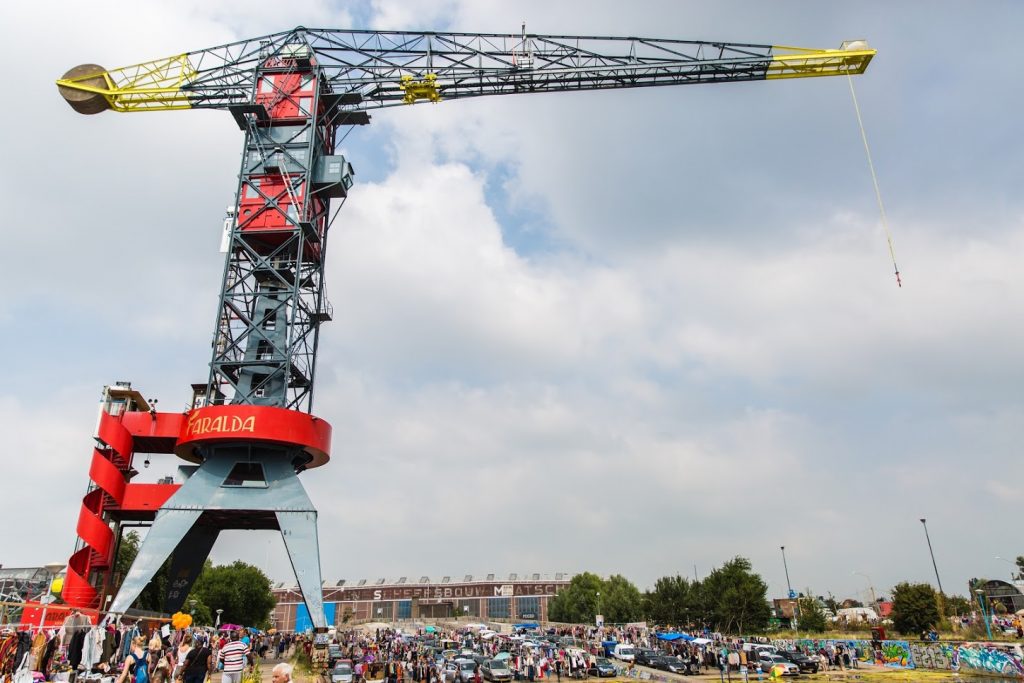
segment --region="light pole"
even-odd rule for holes
[[[786,560],[785,551],[785,547],[784,545],[780,547],[784,564],[784,568],[787,582],[788,597],[791,599],[795,597],[795,595],[791,587],[790,578],[788,572],[788,565]]]
[[[40,601],[43,605],[39,626],[40,632],[44,628],[48,605],[53,599],[51,593],[51,585],[54,578],[64,567],[64,563],[50,563],[42,567],[47,574],[46,582]]]
[[[923,525],[931,559],[935,573],[940,595],[944,595],[944,593],[938,571],[929,534],[927,529],[926,518],[920,518],[920,521]]]
[[[195,608],[197,603],[197,600],[193,599],[188,600],[190,607],[190,617],[191,615],[194,619],[195,612]]]
[[[868,580],[869,587],[872,603],[872,608],[878,618],[881,618],[878,602],[871,578],[865,573],[857,571],[853,571],[852,574],[862,576]]]
[[[974,591],[978,597],[978,601],[981,608],[983,618],[985,622],[986,630],[988,638],[991,642],[992,639],[991,622],[987,615],[984,603],[984,591],[979,588]]]
[[[780,548],[784,565],[785,575],[786,575],[788,596],[790,600],[794,600],[796,595],[791,586],[790,578],[788,572],[788,566],[785,554],[785,545],[779,547]],[[793,617],[791,621],[791,625],[795,630],[798,626],[798,601],[793,604]]]
[[[216,612],[217,617],[216,618],[215,629],[219,629],[221,618],[221,616],[224,610],[220,608],[216,610]]]

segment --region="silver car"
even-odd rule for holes
[[[511,681],[513,677],[512,671],[504,660],[487,660],[480,665],[482,678],[488,681],[497,682]]]
[[[338,662],[331,671],[331,683],[353,683],[353,670],[351,665],[346,662]]]
[[[758,653],[758,662],[760,669],[763,673],[770,673],[772,669],[778,666],[783,667],[782,676],[797,676],[800,674],[799,667],[795,664],[778,655],[763,650]]]

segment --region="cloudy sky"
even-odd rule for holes
[[[534,33],[642,36],[829,47],[862,37],[880,52],[856,86],[905,283],[897,289],[846,79],[826,79],[481,99],[387,110],[345,141],[358,181],[332,232],[327,281],[336,319],[323,330],[315,412],[334,425],[333,461],[301,477],[320,512],[322,566],[327,580],[521,572],[622,572],[643,588],[665,574],[701,575],[734,555],[749,556],[775,596],[786,590],[780,547],[785,545],[794,588],[862,597],[870,579],[881,594],[899,580],[935,581],[919,517],[926,517],[944,587],[962,594],[969,576],[1006,577],[1021,545],[1024,330],[1024,150],[1019,122],[1024,103],[1017,58],[1024,8],[1017,2],[691,2],[379,0],[346,3],[256,0],[62,3],[44,1],[0,6],[0,34],[10,61],[0,131],[6,161],[0,168],[8,293],[0,302],[6,380],[0,390],[0,422],[6,441],[2,565],[41,565],[70,555],[80,498],[86,488],[96,402],[104,384],[128,379],[166,410],[184,409],[193,382],[205,381],[222,264],[218,248],[224,207],[232,202],[242,137],[228,114],[209,111],[81,117],[64,105],[52,82],[74,64],[92,62],[115,67],[302,25],[517,33],[523,19]],[[279,537],[236,531],[215,547],[214,561],[251,560],[282,582],[293,580]],[[163,455],[139,480],[172,473],[178,463]]]

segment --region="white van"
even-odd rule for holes
[[[632,662],[635,658],[635,647],[629,643],[620,643],[616,644],[612,654],[613,657],[622,661]]]

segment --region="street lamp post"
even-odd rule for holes
[[[991,621],[987,615],[984,603],[984,590],[979,588],[974,591],[978,597],[978,601],[982,612],[982,616],[985,622],[986,630],[988,638],[991,641],[992,640]]]
[[[221,608],[217,608],[216,613],[217,617],[216,618],[215,629],[218,629],[220,625],[221,617],[222,614],[224,610]]]
[[[929,534],[927,529],[926,518],[920,518],[920,521],[923,525],[931,559],[935,573],[940,595],[944,595],[944,593],[938,571]]]
[[[793,601],[796,597],[796,593],[792,590],[790,579],[788,572],[788,566],[785,554],[785,547],[784,545],[780,546],[787,583],[788,598]],[[793,617],[791,621],[791,626],[794,630],[798,628],[798,620],[799,604],[797,600],[793,605]]]
[[[188,600],[190,607],[190,615],[194,618],[195,613],[195,609],[197,602],[197,600],[193,599]]]
[[[926,523],[926,518],[920,518],[920,521],[923,525],[931,559],[935,573],[938,586],[937,606],[939,611],[939,620],[943,619],[945,615],[945,605],[944,603],[945,597],[938,571],[936,562]]]

